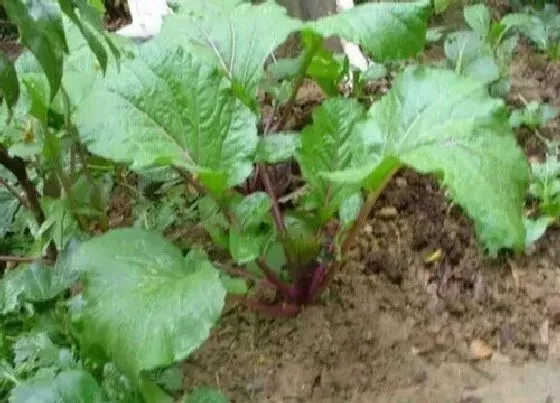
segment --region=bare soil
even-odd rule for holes
[[[289,319],[270,319],[238,307],[229,307],[209,341],[184,364],[185,386],[210,385],[220,388],[233,402],[544,402],[560,401],[560,391],[554,391],[560,370],[560,230],[552,227],[538,244],[524,256],[503,255],[493,260],[485,257],[474,237],[471,222],[457,207],[450,205],[434,179],[403,170],[390,184],[350,255],[350,261],[338,275],[320,303],[308,307],[298,317]],[[522,99],[548,102],[560,107],[560,66],[535,55],[526,44],[512,66],[513,86],[509,103],[518,107]],[[534,134],[521,130],[517,136],[529,156],[542,156],[543,146]],[[540,134],[550,138],[558,137],[560,120],[555,119]]]

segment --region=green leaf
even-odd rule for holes
[[[42,374],[18,384],[11,392],[9,402],[12,403],[26,403],[30,402],[43,403],[68,403],[83,402],[100,403],[103,401],[100,387],[95,379],[87,372],[80,370],[64,371],[55,376],[52,372],[46,374]]]
[[[58,4],[54,1],[34,0],[4,0],[3,4],[9,19],[17,25],[22,43],[33,53],[41,65],[47,76],[51,92],[51,100],[60,88],[62,77],[64,53],[68,51],[63,28],[62,18]]]
[[[465,7],[463,11],[464,15],[464,18],[467,23],[480,38],[487,38],[490,29],[491,19],[490,10],[486,5],[482,4],[476,4],[469,6]]]
[[[254,260],[260,256],[265,255],[268,248],[274,240],[274,232],[270,226],[262,230],[258,229],[247,230],[242,232],[238,228],[232,227],[229,232],[229,249],[233,260],[239,264],[245,264]]]
[[[89,48],[95,55],[104,73],[106,71],[108,63],[108,54],[102,42],[99,37],[103,31],[101,23],[101,16],[96,8],[89,4],[87,0],[58,0],[62,11],[65,13],[72,22],[80,31],[87,43]],[[77,3],[80,13],[79,17],[76,12],[75,7]],[[118,56],[117,52],[114,56]]]
[[[526,36],[535,43],[540,50],[546,50],[549,45],[548,35],[546,27],[543,21],[538,16],[521,13],[513,13],[505,15],[500,22],[508,30],[512,30],[520,33]]]
[[[223,74],[231,80],[234,91],[250,106],[254,106],[256,93],[264,72],[264,63],[277,46],[284,42],[288,35],[301,27],[301,23],[289,17],[285,9],[271,0],[257,6],[244,2],[234,1],[227,5],[222,1],[217,0],[185,2],[177,14],[166,17],[159,40],[167,43],[174,42],[190,46],[221,70]]]
[[[323,175],[328,172],[341,171],[347,168],[351,162],[352,138],[351,134],[356,123],[366,115],[362,106],[355,100],[340,98],[333,98],[327,100],[319,107],[313,111],[313,124],[305,127],[301,133],[301,144],[296,153],[296,157],[309,188],[306,203],[312,208],[319,209],[321,219],[325,222],[336,212],[343,201],[357,190],[354,186],[330,183]]]
[[[265,136],[260,136],[255,155],[255,160],[257,163],[276,164],[286,162],[293,158],[294,154],[299,143],[299,135],[296,133],[272,133]]]
[[[93,153],[117,162],[130,163],[137,169],[158,165],[179,165],[200,174],[205,185],[217,191],[241,183],[252,172],[252,160],[258,141],[255,116],[244,106],[230,95],[227,85],[217,72],[196,60],[182,48],[149,42],[141,46],[135,59],[122,65],[120,74],[114,74],[98,83],[77,112],[76,121],[82,139]]]
[[[21,370],[24,365],[28,371],[41,367],[48,367],[55,364],[58,360],[59,356],[59,348],[55,345],[52,342],[46,333],[31,333],[29,334],[25,334],[19,337],[14,344],[14,363],[17,369]]]
[[[12,222],[15,214],[20,204],[19,202],[13,194],[2,186],[0,189],[0,237],[4,237],[6,233],[10,231],[12,227]]]
[[[356,192],[350,196],[342,202],[339,210],[339,214],[340,220],[343,226],[347,226],[355,221],[362,207],[363,203],[363,198],[361,192]]]
[[[351,42],[358,43],[378,61],[387,61],[405,59],[413,57],[424,48],[427,29],[427,19],[430,13],[430,1],[416,1],[408,3],[372,3],[360,5],[336,14],[324,17],[306,26],[325,37],[336,35]]]
[[[545,235],[546,231],[550,225],[554,222],[554,218],[547,216],[543,216],[536,219],[525,218],[524,222],[526,230],[526,237],[525,246],[529,247]]]
[[[122,371],[134,378],[142,371],[171,364],[185,358],[206,340],[212,327],[218,319],[224,303],[225,291],[221,284],[218,273],[208,260],[185,260],[178,249],[160,235],[137,229],[117,229],[83,243],[76,257],[75,267],[83,270],[86,284],[84,294],[85,307],[82,312],[83,332],[87,344],[101,347]]]
[[[360,179],[365,183],[374,175],[377,167],[387,172],[381,176],[391,175],[393,163],[385,164],[393,159],[411,167],[422,173],[434,173],[441,177],[449,196],[472,217],[479,237],[493,255],[499,248],[523,248],[525,240],[525,232],[522,218],[528,179],[529,166],[508,125],[503,101],[491,98],[479,82],[458,76],[451,71],[411,66],[398,76],[388,94],[372,106],[368,113],[369,118],[356,127],[351,158],[353,170],[348,169],[343,179],[353,176],[354,180]]]
[[[203,387],[205,388],[198,388],[194,390],[189,394],[183,398],[182,403],[229,403],[229,401],[223,394],[218,391],[214,389]]]
[[[388,72],[386,67],[382,64],[378,63],[372,63],[370,67],[360,76],[360,80],[363,82],[375,81],[380,79],[386,76]]]
[[[484,83],[490,83],[500,78],[500,70],[494,59],[493,51],[489,45],[481,40],[474,32],[468,31],[459,31],[448,35],[444,44],[444,50],[447,58],[455,64],[455,71],[463,75],[480,80]]]
[[[0,282],[0,314],[5,315],[17,311],[20,307],[23,297],[25,286],[22,275],[22,271],[18,270],[12,270],[4,274]]]
[[[255,192],[243,198],[240,202],[235,204],[232,211],[236,218],[241,230],[251,229],[259,226],[268,216],[268,214],[272,206],[272,202],[267,193],[261,192]]]
[[[447,8],[453,4],[457,0],[433,0],[434,10],[435,14],[440,14],[444,12]]]
[[[0,53],[0,95],[5,99],[7,104],[9,108],[12,108],[16,103],[19,96],[19,85],[16,72],[14,66],[4,53]]]

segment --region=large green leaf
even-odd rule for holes
[[[121,369],[132,377],[136,377],[142,371],[164,366],[185,358],[206,340],[223,307],[225,294],[218,273],[207,259],[184,259],[179,250],[158,234],[137,229],[118,229],[84,243],[78,253],[74,265],[84,272],[85,282],[84,300],[86,305],[81,313],[85,343],[102,348]]]
[[[427,29],[427,21],[430,11],[430,1],[423,0],[414,2],[400,3],[372,3],[360,5],[342,12],[322,18],[308,25],[310,29],[326,37],[333,35],[337,35],[349,41],[360,44],[375,60],[382,61],[405,59],[414,56],[424,48]]]
[[[51,0],[4,0],[3,4],[10,20],[18,26],[22,43],[33,53],[41,65],[47,76],[50,86],[52,97],[58,92],[62,77],[64,53],[68,51],[64,33],[61,11],[57,1]]]
[[[352,132],[356,123],[366,115],[362,106],[355,100],[340,98],[333,98],[326,101],[318,108],[313,111],[313,124],[304,128],[301,134],[301,142],[297,151],[296,157],[308,186],[309,191],[306,197],[306,202],[310,207],[319,209],[321,220],[326,221],[335,213],[342,202],[358,189],[344,184],[332,184],[324,176],[324,172],[334,172],[344,170],[350,166],[352,154]]]
[[[68,370],[60,373],[55,376],[53,372],[48,372],[40,374],[30,379],[18,384],[11,392],[9,400],[10,403],[26,403],[30,402],[39,403],[74,403],[78,402],[99,403],[103,402],[101,390],[96,380],[87,372],[80,370]]]
[[[284,8],[269,0],[263,4],[254,6],[247,2],[215,0],[196,1],[183,2],[178,14],[166,17],[159,39],[163,42],[174,42],[191,45],[216,66],[232,81],[234,89],[246,102],[250,102],[255,96],[264,71],[264,62],[279,44],[285,41],[288,34],[299,29],[302,23],[289,17]]]
[[[81,105],[77,113],[76,120],[82,139],[93,153],[118,162],[132,163],[134,168],[174,164],[203,174],[202,180],[211,188],[223,189],[227,186],[241,183],[252,172],[252,159],[258,141],[255,117],[250,110],[232,97],[227,83],[216,70],[196,60],[181,47],[151,42],[140,47],[135,60],[123,64],[120,73],[111,75],[96,84],[91,94]]]
[[[389,93],[369,110],[368,119],[357,126],[353,143],[352,160],[353,170],[328,175],[333,180],[345,182],[361,181],[368,190],[374,190],[399,163],[410,166],[422,173],[434,173],[441,175],[449,196],[466,210],[473,219],[480,238],[492,253],[503,247],[522,248],[525,238],[522,214],[528,179],[528,164],[509,127],[502,101],[490,97],[482,85],[477,81],[460,77],[451,71],[411,66],[398,77]]]

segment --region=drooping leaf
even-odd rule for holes
[[[356,128],[351,159],[353,169],[342,173],[326,175],[333,180],[346,182],[360,181],[370,190],[374,190],[386,176],[391,174],[391,168],[401,163],[409,166],[422,173],[434,173],[442,177],[448,195],[472,217],[479,237],[492,254],[501,248],[520,248],[524,246],[525,236],[522,214],[528,179],[528,164],[509,127],[502,100],[492,99],[478,81],[460,77],[451,71],[411,66],[398,77],[389,93],[371,107],[368,113],[369,118]],[[375,173],[379,170],[386,171],[382,176]]]
[[[343,201],[358,189],[344,184],[332,184],[322,175],[326,172],[340,171],[347,168],[351,162],[352,139],[351,135],[356,123],[366,115],[362,106],[355,100],[340,98],[334,98],[325,101],[322,105],[313,111],[313,124],[304,128],[301,134],[301,143],[296,153],[296,158],[301,168],[303,176],[309,187],[306,204],[313,208],[319,209],[321,219],[326,221],[336,212]]]
[[[114,74],[97,83],[91,94],[82,104],[77,113],[76,120],[81,138],[93,153],[118,162],[131,163],[136,169],[159,165],[179,165],[201,175],[201,181],[217,192],[227,187],[241,183],[252,171],[252,160],[257,144],[256,117],[244,106],[232,97],[225,82],[216,71],[197,60],[182,48],[150,42],[141,46],[134,61],[123,63],[120,74]]]
[[[255,161],[259,163],[275,164],[285,162],[293,158],[296,148],[299,143],[299,135],[295,133],[273,133],[269,135],[259,137],[259,141],[257,147],[255,157]]]
[[[264,72],[264,61],[285,40],[288,35],[302,27],[300,22],[288,16],[285,9],[271,0],[257,6],[247,2],[211,0],[184,2],[176,15],[166,17],[159,40],[169,43],[174,42],[190,46],[221,70],[223,74],[231,80],[234,91],[248,104],[252,106],[257,89]]]
[[[186,357],[206,340],[223,307],[225,292],[221,284],[218,273],[208,260],[185,260],[178,249],[159,235],[139,229],[118,229],[83,243],[73,263],[84,273],[86,287],[84,293],[85,306],[82,312],[83,334],[87,344],[101,347],[123,372],[135,377],[142,371],[171,364]]]
[[[373,3],[363,4],[336,14],[321,18],[314,22],[308,24],[309,28],[325,37],[337,35],[351,42],[358,43],[378,61],[387,61],[403,59],[413,57],[424,48],[426,38],[427,26],[426,22],[430,12],[430,2],[423,0],[405,3]]]
[[[58,3],[54,1],[34,0],[4,0],[3,4],[10,20],[18,26],[22,43],[33,53],[41,65],[47,76],[51,92],[51,99],[59,91],[62,75],[64,54],[68,51],[64,33],[61,12]]]
[[[12,63],[6,56],[3,52],[0,55],[0,95],[6,102],[9,108],[12,108],[16,103],[19,96],[19,85],[16,72],[14,67]]]
[[[465,20],[474,32],[481,38],[486,38],[488,34],[490,29],[491,19],[490,10],[486,5],[482,4],[475,4],[470,6],[465,7],[463,11]]]
[[[72,22],[79,30],[87,43],[88,47],[94,54],[103,72],[107,71],[108,59],[108,53],[103,43],[102,38],[107,43],[113,55],[118,61],[120,58],[120,53],[116,47],[105,33],[102,24],[102,15],[94,5],[89,4],[89,0],[58,0],[61,9]],[[75,12],[77,8],[79,14]]]

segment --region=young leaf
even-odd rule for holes
[[[159,165],[175,164],[202,174],[201,180],[209,187],[219,191],[242,182],[252,172],[252,160],[258,141],[255,116],[244,106],[232,97],[223,80],[216,71],[196,60],[182,48],[175,46],[167,46],[157,42],[149,42],[139,47],[135,60],[123,64],[120,72],[96,83],[91,95],[83,102],[77,113],[76,120],[80,135],[93,153],[118,162],[132,163],[136,169]]]
[[[59,90],[62,77],[64,53],[68,51],[63,28],[62,18],[58,4],[53,1],[31,0],[4,0],[3,4],[10,20],[18,26],[22,43],[33,53],[41,65],[47,76],[51,92],[51,99]]]
[[[548,33],[544,23],[538,16],[521,13],[513,13],[505,15],[500,22],[508,30],[516,31],[526,36],[534,42],[540,50],[546,50],[549,45]]]
[[[276,164],[286,162],[292,158],[299,143],[299,135],[296,133],[273,133],[268,135],[259,137],[259,141],[257,147],[255,157],[255,161],[259,163]]]
[[[478,36],[483,39],[487,37],[490,29],[491,20],[490,11],[486,5],[482,4],[476,4],[464,8],[463,12],[464,14],[464,18],[467,23]]]
[[[526,238],[525,245],[527,248],[543,237],[547,230],[549,226],[554,222],[554,218],[549,216],[543,216],[536,219],[525,218],[524,222],[526,230]]]
[[[218,319],[224,303],[225,291],[221,284],[218,273],[207,259],[184,259],[179,250],[159,235],[138,229],[118,229],[83,243],[74,262],[75,266],[84,272],[86,286],[84,293],[85,306],[82,311],[83,335],[87,344],[101,347],[120,368],[131,377],[136,377],[142,371],[171,364],[186,357],[208,338],[210,329]]]
[[[7,104],[9,108],[12,108],[16,103],[19,96],[19,85],[16,72],[14,66],[4,53],[0,53],[0,95],[5,99]]]
[[[272,205],[270,198],[267,193],[261,192],[255,192],[243,198],[240,202],[235,204],[232,210],[242,230],[245,230],[257,227],[267,218],[270,209]]]
[[[494,59],[493,53],[491,47],[480,39],[474,32],[466,31],[459,31],[448,35],[444,44],[444,50],[447,58],[455,64],[455,71],[463,75],[480,80],[484,83],[490,83],[500,78],[500,70]]]
[[[284,8],[269,0],[257,7],[247,2],[211,0],[184,2],[177,14],[166,17],[159,40],[193,46],[196,51],[208,59],[232,81],[234,91],[247,103],[252,103],[264,71],[264,61],[282,43],[290,33],[299,29],[302,23],[289,17]]]
[[[274,233],[270,227],[261,230],[257,229],[248,230],[243,232],[233,226],[229,232],[229,250],[234,261],[239,264],[245,264],[254,260],[260,256],[265,254],[268,246],[271,244],[274,238]]]
[[[430,13],[430,1],[422,0],[408,3],[372,3],[360,5],[342,12],[325,17],[306,25],[312,30],[325,37],[336,35],[360,45],[378,61],[387,61],[403,59],[413,57],[424,48],[427,29],[427,19]]]
[[[344,200],[357,190],[355,187],[342,184],[333,184],[323,177],[322,173],[345,170],[351,162],[352,140],[351,135],[356,123],[366,115],[362,106],[355,100],[340,98],[333,98],[326,101],[319,107],[313,111],[313,124],[304,128],[301,134],[301,143],[296,154],[296,158],[301,168],[302,173],[310,188],[307,200],[309,206],[320,210],[321,219],[326,221],[336,212],[343,200]]]
[[[451,71],[411,66],[398,77],[389,93],[369,109],[368,119],[356,128],[356,136],[353,140],[352,163],[354,170],[349,170],[343,175],[329,175],[331,179],[347,181],[361,179],[368,190],[375,190],[384,176],[376,177],[376,169],[383,169],[390,175],[392,166],[397,166],[399,161],[423,173],[435,173],[443,177],[443,182],[451,198],[465,209],[473,219],[479,236],[492,254],[501,248],[520,248],[524,247],[525,235],[522,214],[527,187],[529,167],[522,151],[518,146],[508,124],[502,101],[491,98],[479,82],[458,76]]]

